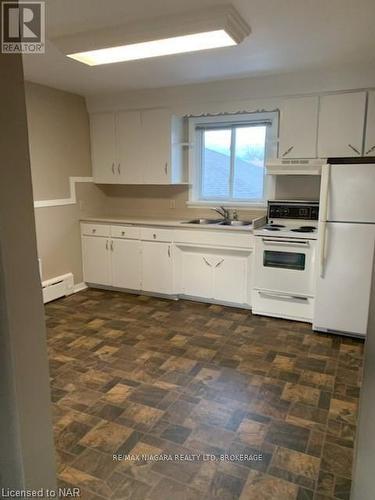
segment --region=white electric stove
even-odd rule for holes
[[[267,224],[254,231],[255,239],[254,266],[254,278],[252,294],[252,313],[303,321],[312,322],[316,279],[315,269],[316,261],[316,247],[319,207],[318,201],[268,201]]]

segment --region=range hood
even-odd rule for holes
[[[266,163],[266,173],[269,175],[321,175],[321,167],[327,163],[327,159],[280,159],[278,160],[272,160]]]

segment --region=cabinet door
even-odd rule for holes
[[[365,114],[366,98],[366,92],[358,92],[356,93],[350,93],[322,96],[320,99],[320,105],[318,135],[318,156],[322,158],[337,157],[362,156],[362,146]]]
[[[221,257],[217,257],[216,262],[214,265],[214,298],[221,301],[237,303],[238,304],[244,304],[248,302],[247,286],[248,268],[248,257],[242,256],[236,256],[224,255]]]
[[[365,140],[365,144],[364,155],[367,156],[375,156],[375,91],[370,91],[368,95],[368,100],[367,119]]]
[[[116,151],[116,138],[115,113],[98,113],[90,116],[91,145],[92,167],[94,182],[99,183],[118,183],[118,178]]]
[[[148,110],[141,113],[143,143],[142,146],[142,151],[144,162],[144,184],[166,184],[170,183],[171,177],[171,167],[170,163],[171,151],[171,114],[166,110]]]
[[[110,259],[109,242],[108,238],[99,237],[83,236],[82,241],[83,270],[84,282],[103,285],[111,285]]]
[[[111,252],[112,285],[116,287],[138,290],[141,288],[141,242],[137,240],[117,239],[112,239],[110,244]]]
[[[118,155],[118,163],[116,167],[119,175],[118,182],[125,184],[141,184],[143,177],[143,152],[144,142],[141,127],[141,114],[137,111],[130,111],[128,112],[119,112],[117,115],[117,133]]]
[[[204,298],[213,298],[213,264],[212,257],[199,252],[192,252],[184,250],[181,256],[181,292],[185,295]]]
[[[166,294],[173,294],[173,273],[172,252],[171,243],[155,242],[148,242],[144,241],[142,244],[142,290],[152,292]]]
[[[317,154],[316,147],[318,119],[318,106],[319,102],[318,97],[306,97],[308,98],[289,99],[283,102],[280,109],[280,125],[279,148],[279,158],[315,158]]]

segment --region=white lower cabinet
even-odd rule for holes
[[[82,238],[83,266],[83,271],[84,281],[88,283],[107,285],[111,285],[111,273],[110,248],[110,239],[105,237],[89,236],[83,235]]]
[[[173,294],[173,276],[172,253],[172,247],[171,243],[166,242],[142,241],[142,290],[162,294]]]
[[[179,260],[176,265],[179,269],[179,275],[180,283],[179,290],[182,295],[209,300],[215,300],[219,302],[230,303],[241,305],[250,305],[250,290],[251,262],[250,258],[251,254],[251,250],[229,250],[215,251],[212,249],[196,249],[185,246],[178,247],[179,255]]]
[[[92,285],[99,285],[132,290],[138,290],[164,295],[179,295],[203,300],[249,307],[250,303],[252,253],[251,240],[248,234],[245,240],[242,234],[200,233],[199,238],[205,241],[205,236],[210,241],[230,243],[231,247],[216,247],[198,243],[190,244],[178,241],[182,239],[194,240],[190,232],[178,235],[172,229],[150,228],[141,228],[133,226],[112,226],[103,224],[81,223],[84,281]]]
[[[138,240],[116,239],[112,239],[110,243],[112,255],[111,254],[112,276],[112,286],[122,288],[133,289],[137,290],[141,289],[141,242]]]
[[[210,263],[210,256],[203,253],[191,251],[183,251],[181,254],[181,293],[188,296],[205,298],[206,299],[213,298],[213,269]]]
[[[248,302],[248,294],[247,277],[249,276],[248,269],[249,260],[248,257],[224,255],[218,258],[220,259],[214,268],[214,300],[243,304]]]

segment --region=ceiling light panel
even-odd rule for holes
[[[180,36],[145,42],[83,52],[72,54],[68,54],[69,57],[85,64],[92,66],[157,57],[162,56],[211,49],[236,45],[236,43],[228,34],[225,30],[212,31]]]

